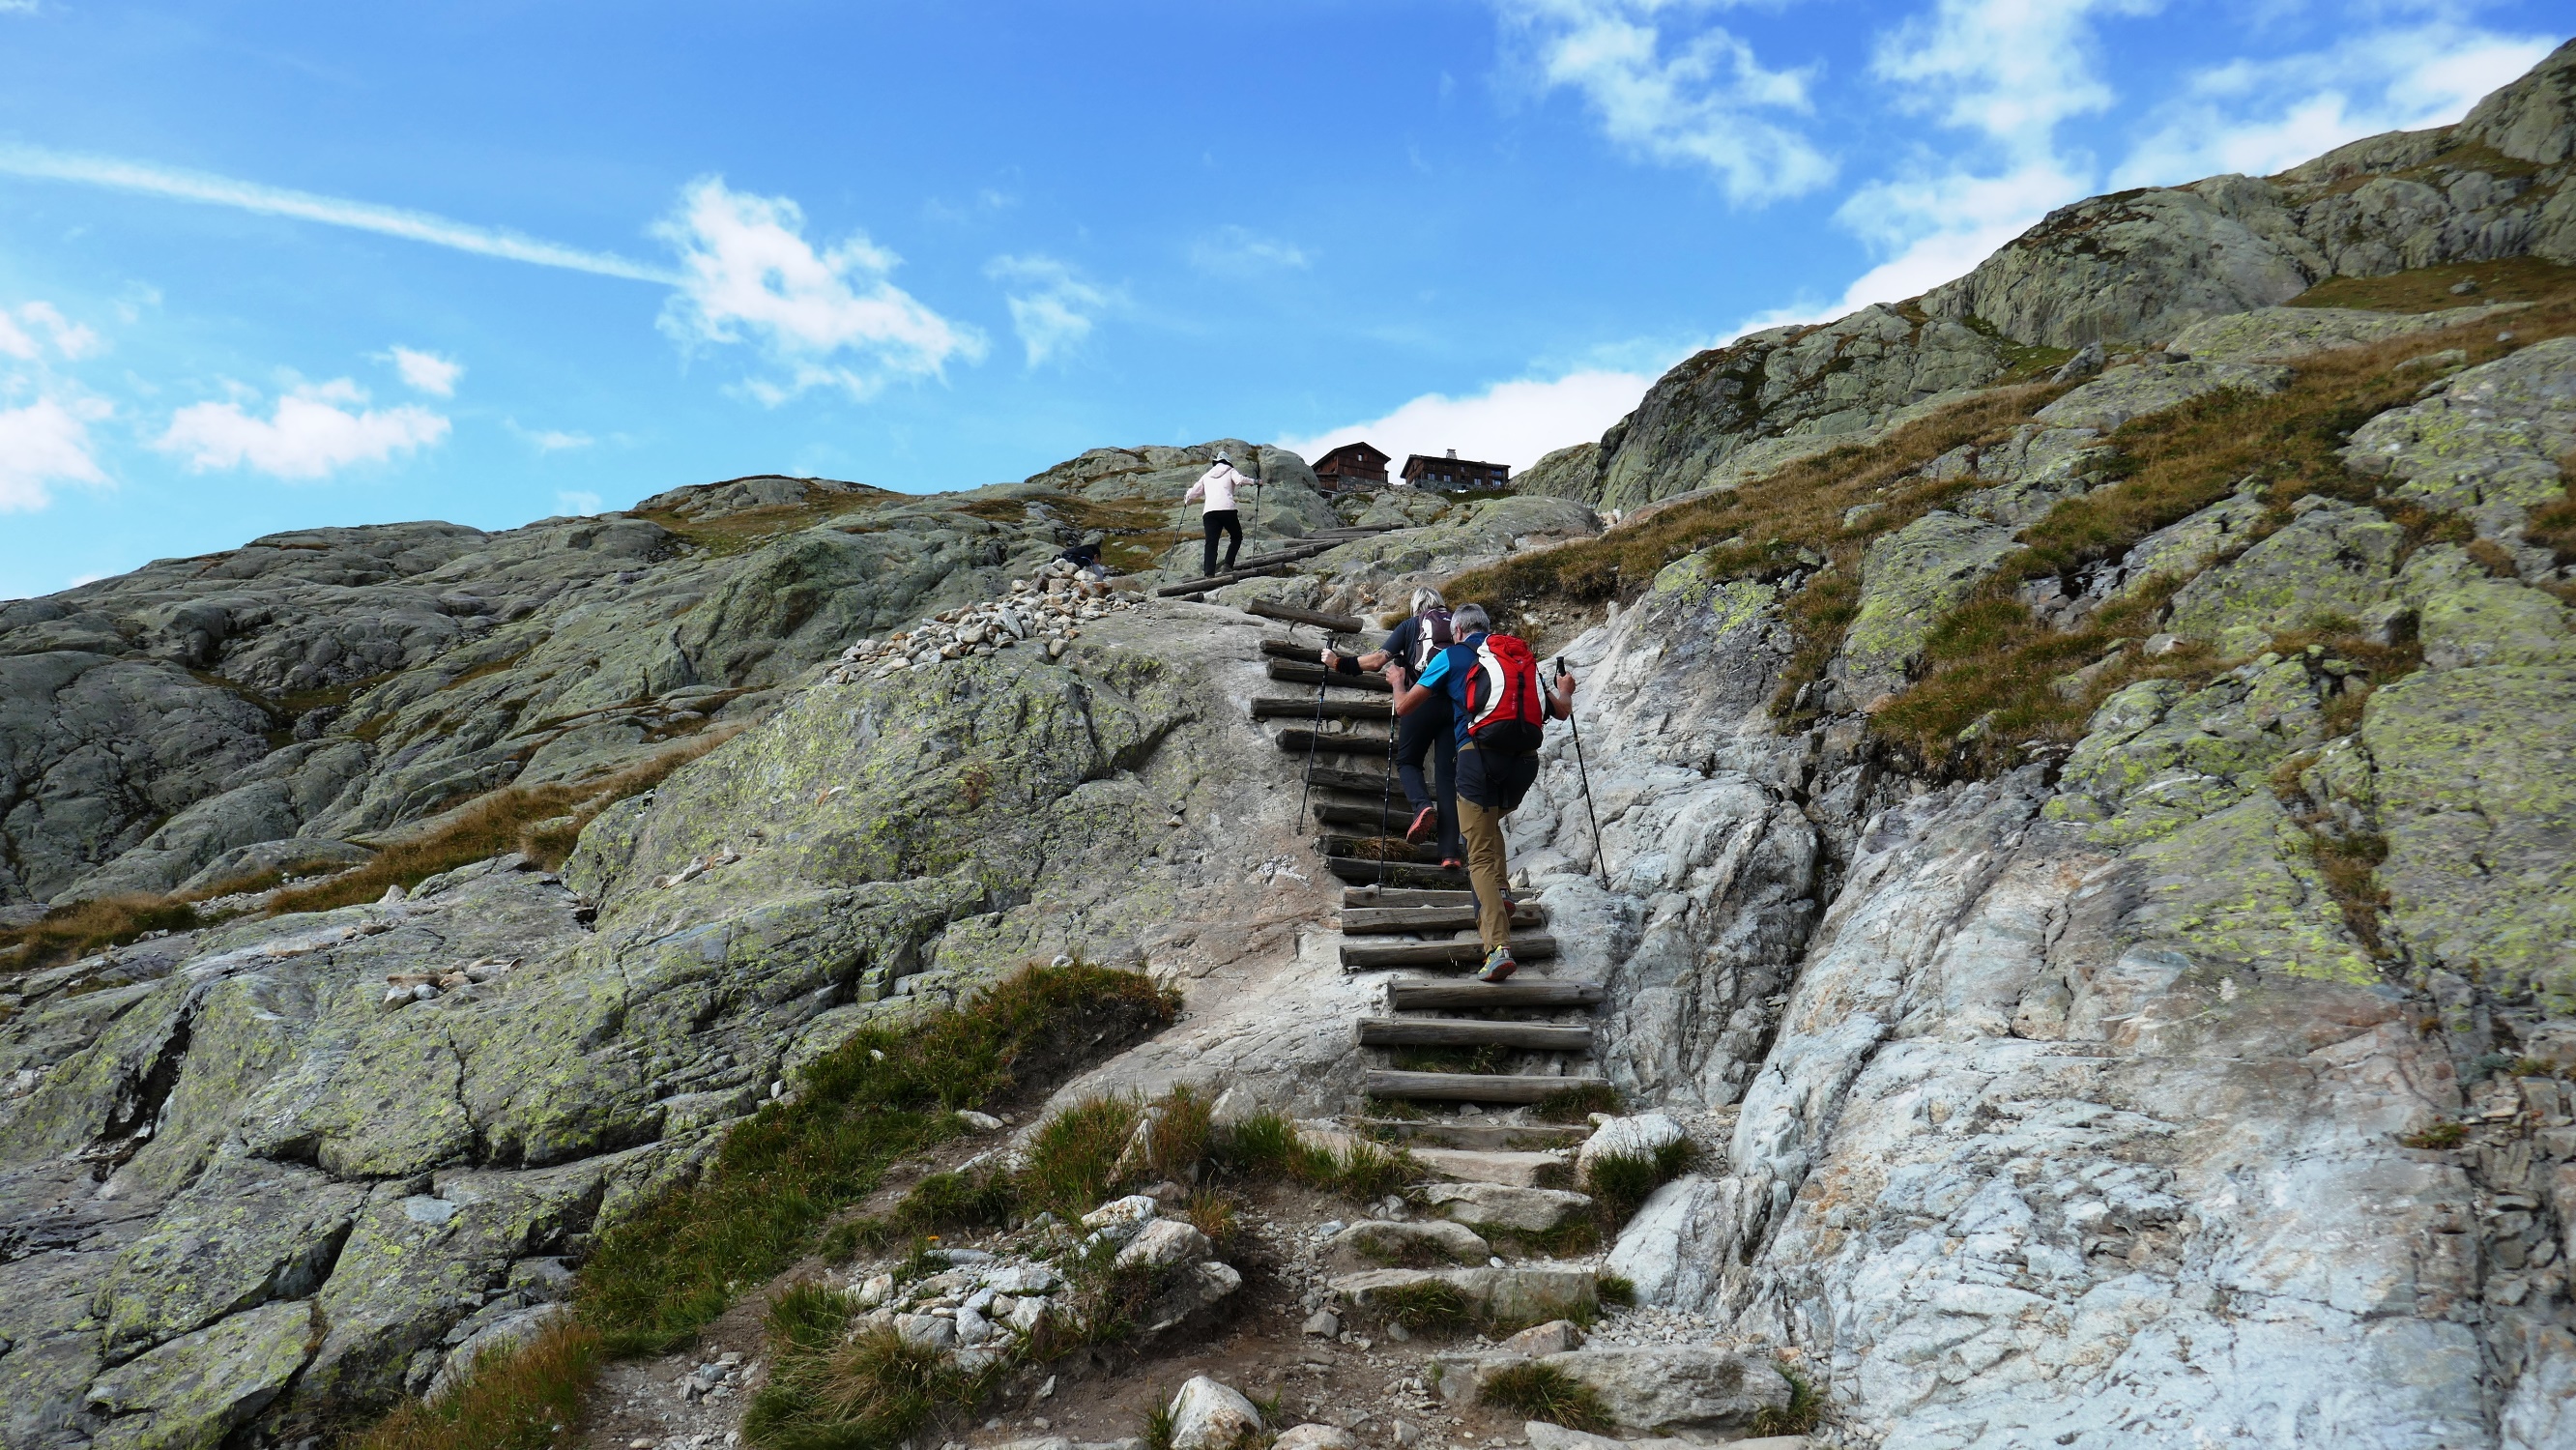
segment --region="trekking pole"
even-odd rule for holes
[[[1387,850],[1384,834],[1387,814],[1391,806],[1391,794],[1396,770],[1397,742],[1401,720],[1394,714],[1391,697],[1390,706],[1388,750],[1382,784],[1379,824],[1380,839],[1378,853],[1377,889],[1381,896],[1386,886],[1387,870]]]
[[[1332,673],[1331,667],[1324,667],[1317,688],[1316,712],[1310,732],[1309,753],[1301,795],[1299,814],[1300,824],[1304,823],[1311,794],[1312,777],[1320,738],[1326,687]],[[1332,651],[1335,635],[1328,630],[1325,635],[1325,651]]]
[[[1567,715],[1577,756],[1582,795],[1595,847],[1596,865],[1605,891],[1611,889],[1606,863],[1606,855],[1588,781],[1588,768],[1585,762],[1580,737],[1579,723],[1570,707]],[[1563,679],[1569,672],[1561,654],[1555,659],[1557,677]]]

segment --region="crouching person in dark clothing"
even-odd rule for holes
[[[1445,695],[1452,715],[1455,746],[1457,809],[1466,843],[1468,867],[1478,906],[1478,932],[1486,956],[1477,978],[1493,984],[1509,978],[1517,967],[1510,950],[1510,907],[1503,819],[1520,804],[1536,778],[1545,718],[1570,718],[1575,682],[1570,674],[1558,676],[1552,692],[1542,688],[1536,657],[1523,640],[1491,632],[1487,611],[1473,603],[1456,609],[1452,623],[1458,641],[1438,654],[1409,688],[1390,666],[1388,677],[1396,692],[1395,709],[1406,717],[1438,695]]]
[[[1414,813],[1405,838],[1416,844],[1436,830],[1444,867],[1462,866],[1465,852],[1454,802],[1455,739],[1447,696],[1434,694],[1417,710],[1398,719],[1395,752],[1398,780]],[[1439,590],[1426,587],[1415,590],[1410,599],[1412,614],[1389,633],[1380,649],[1353,658],[1325,648],[1320,657],[1326,667],[1351,675],[1398,666],[1401,672],[1388,674],[1398,690],[1418,679],[1431,660],[1453,642],[1451,615]]]

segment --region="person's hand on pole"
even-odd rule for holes
[[[1334,650],[1327,648],[1320,651],[1320,662],[1326,669],[1337,669],[1341,658]]]
[[[1553,712],[1556,718],[1571,720],[1573,698],[1576,687],[1575,677],[1566,670],[1560,657],[1554,686],[1552,702]]]

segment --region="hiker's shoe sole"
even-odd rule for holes
[[[1490,961],[1477,973],[1477,980],[1482,983],[1497,984],[1504,982],[1514,974],[1517,964],[1514,960],[1507,956],[1498,961]]]
[[[1436,807],[1427,806],[1420,809],[1416,816],[1406,830],[1405,839],[1410,843],[1418,843],[1428,834],[1437,817]]]

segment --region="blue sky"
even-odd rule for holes
[[[1363,435],[1398,454],[1448,448],[1517,465],[1600,432],[1673,360],[1751,326],[1905,297],[1960,271],[2054,205],[2110,188],[2276,169],[2357,135],[2449,121],[2566,35],[2561,5],[2153,0],[1514,0],[844,5],[810,3],[119,4],[0,0],[0,599],[301,526],[435,517],[491,528],[626,503],[673,485],[774,470],[929,491],[1020,477],[1090,446],[1242,436],[1311,448]]]

